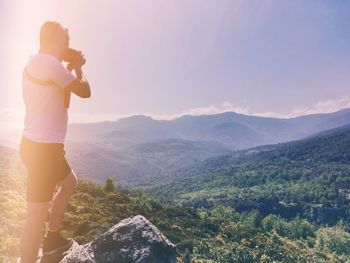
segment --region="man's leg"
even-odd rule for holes
[[[50,216],[49,223],[49,230],[51,231],[55,231],[59,230],[63,217],[66,206],[68,204],[70,197],[73,193],[77,183],[77,177],[73,170],[72,170],[70,174],[63,180],[59,183],[60,187],[53,199]]]
[[[41,241],[43,228],[45,219],[51,202],[27,202],[27,208],[26,221],[22,232],[20,245],[21,263],[32,263],[36,262],[37,256]]]

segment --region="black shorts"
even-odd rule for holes
[[[33,141],[24,136],[23,135],[20,145],[20,155],[23,162],[27,169],[27,179],[26,200],[29,202],[43,202],[52,201],[53,193],[58,182],[62,180],[71,173],[71,169],[64,155],[65,155],[64,144],[60,143],[42,143]]]

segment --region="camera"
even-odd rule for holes
[[[69,47],[63,57],[63,61],[68,62],[67,69],[71,71],[71,70],[75,69],[76,70],[80,70],[81,66],[83,66],[85,63],[85,59],[81,52],[82,51],[80,51],[70,48]],[[81,57],[81,59],[77,59],[77,56]]]

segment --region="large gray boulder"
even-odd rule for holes
[[[49,257],[41,257],[39,263],[53,263],[57,262],[64,263],[107,263],[111,262],[126,263],[136,262],[176,263],[176,252],[175,245],[170,242],[151,222],[141,215],[138,215],[133,217],[125,219],[112,227],[105,233],[86,244],[80,245],[74,241],[70,249],[64,252],[58,253]]]

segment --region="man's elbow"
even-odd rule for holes
[[[90,87],[88,83],[87,82],[84,86],[83,98],[90,98],[91,96],[91,91]]]
[[[91,92],[90,91],[88,92],[85,94],[84,94],[83,98],[90,98],[91,96]]]

